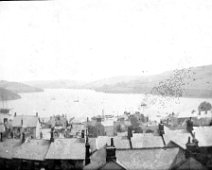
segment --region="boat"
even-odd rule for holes
[[[147,104],[142,102],[141,105],[141,107],[143,107],[147,106]]]

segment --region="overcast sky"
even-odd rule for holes
[[[60,79],[81,80],[90,81],[120,75],[146,75],[158,73],[171,69],[201,65],[212,64],[212,0],[77,0],[73,1],[69,0],[54,0],[56,1],[18,2],[0,2],[0,79],[17,81],[36,80],[49,80]]]

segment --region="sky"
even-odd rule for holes
[[[0,79],[12,81],[53,80],[60,80],[64,79],[73,80],[92,81],[100,79],[123,75],[129,76],[157,74],[172,69],[212,64],[212,0],[53,0],[51,1],[44,1],[0,2]]]

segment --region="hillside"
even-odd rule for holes
[[[212,97],[212,65],[205,66],[195,67],[179,70],[175,70],[156,75],[143,77],[138,77],[131,81],[121,81],[115,84],[109,84],[108,82],[101,86],[92,86],[97,91],[101,91],[111,93],[149,93],[172,96],[173,95],[189,97]]]
[[[24,82],[35,87],[42,88],[61,88],[84,89],[92,89],[98,91],[110,93],[149,93],[168,96],[176,96],[181,97],[179,96],[190,97],[205,97],[209,98],[212,97],[212,65],[206,65],[208,66],[203,66],[187,68],[185,69],[168,71],[160,74],[148,76],[122,76],[109,78],[96,81],[88,83],[68,80],[40,81]]]
[[[11,100],[13,100],[21,98],[21,96],[16,93],[13,92],[5,89],[4,88],[0,88],[0,101]]]
[[[45,89],[50,88],[48,89],[63,88],[80,88],[86,83],[82,82],[67,80],[42,80],[44,81],[40,80],[42,81],[28,81],[23,83],[25,83],[32,86],[39,88]]]
[[[39,88],[30,86],[22,83],[16,82],[12,82],[1,80],[0,83],[0,87],[13,92],[18,93],[34,92],[42,92],[43,90]]]

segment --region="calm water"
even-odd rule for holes
[[[105,114],[110,114],[119,115],[125,111],[140,111],[148,115],[153,118],[157,118],[161,115],[164,115],[172,112],[179,113],[186,116],[190,114],[193,109],[197,109],[198,105],[203,101],[208,101],[212,103],[212,99],[188,98],[183,98],[179,99],[173,98],[168,98],[164,97],[160,98],[156,96],[147,96],[143,94],[112,94],[97,92],[90,90],[84,90],[62,89],[48,89],[43,92],[35,93],[24,93],[20,94],[22,98],[18,100],[8,101],[6,102],[6,106],[12,109],[11,113],[17,112],[17,114],[21,114],[28,115],[35,114],[37,111],[41,117],[45,117],[58,114],[67,114],[68,118],[74,116],[80,118],[84,118],[99,114],[102,114],[103,109]],[[145,107],[140,107],[141,102],[144,102],[148,105]]]

